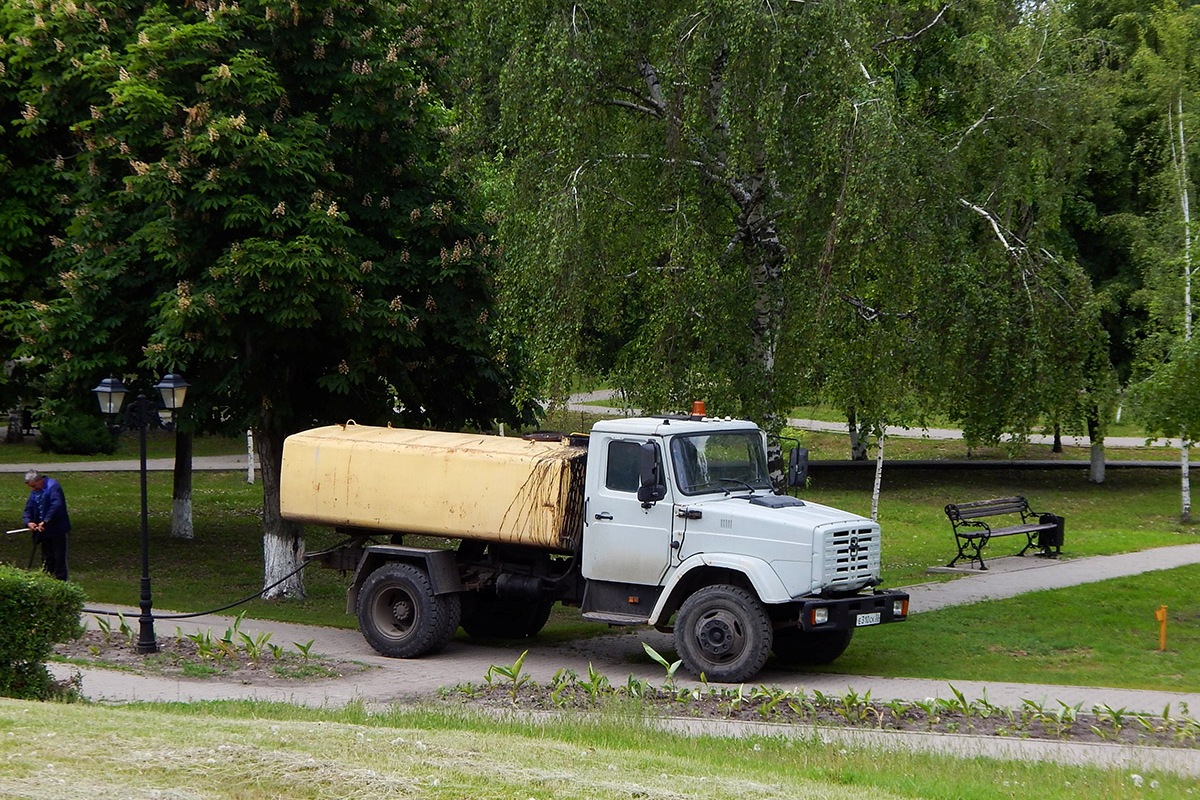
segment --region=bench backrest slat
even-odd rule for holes
[[[1031,513],[1025,497],[1018,496],[956,504],[948,504],[945,508],[945,513],[953,520],[972,519],[982,517],[1017,513],[1022,514]]]

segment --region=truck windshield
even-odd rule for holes
[[[674,472],[680,491],[687,495],[752,489],[770,491],[771,487],[766,466],[766,458],[761,435],[755,430],[678,436],[672,440],[670,448]]]

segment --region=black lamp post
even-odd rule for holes
[[[152,421],[158,422],[156,403],[142,393],[128,407],[125,427],[136,427],[139,432],[141,511],[141,544],[142,572],[140,590],[139,637],[134,650],[141,655],[158,651],[152,611],[152,596],[149,569],[148,504],[147,495],[147,430]],[[118,378],[104,378],[92,391],[96,394],[102,413],[114,417],[119,413],[128,390]],[[172,412],[182,406],[189,385],[182,376],[173,373],[165,376],[161,382],[152,387],[160,392],[164,406]]]

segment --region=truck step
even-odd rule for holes
[[[649,618],[648,615],[643,615],[614,612],[589,611],[582,614],[583,619],[593,622],[598,622],[607,623],[613,625],[635,625],[646,624]]]

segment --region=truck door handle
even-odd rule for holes
[[[603,512],[595,514],[595,519],[598,520],[609,521],[613,520],[612,514],[607,512]]]

